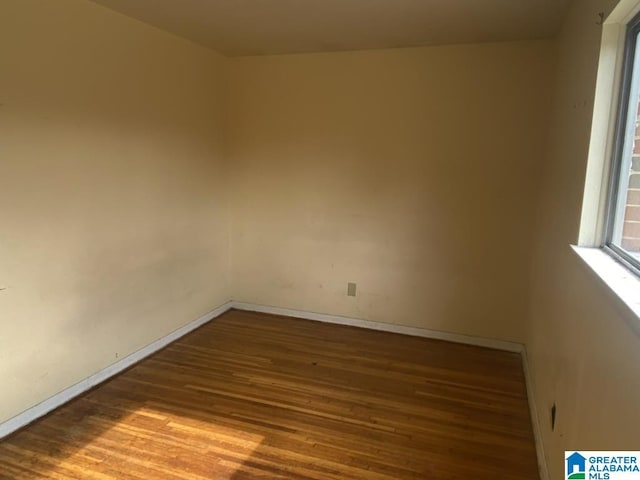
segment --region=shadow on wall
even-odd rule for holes
[[[0,443],[0,478],[90,478],[243,479],[250,478],[343,479],[506,478],[531,478],[536,462],[518,356],[474,347],[332,325],[275,317],[268,322],[257,314],[230,312],[22,431]]]

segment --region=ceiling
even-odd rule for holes
[[[236,56],[388,48],[427,45],[499,41],[551,37],[558,31],[570,0],[92,0],[95,2],[213,49],[228,56]]]

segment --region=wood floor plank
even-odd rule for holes
[[[231,311],[0,443],[0,479],[30,479],[34,478],[111,480],[298,479],[306,480],[483,479],[525,480],[538,478],[536,457],[520,357],[515,354],[459,344],[249,312]]]

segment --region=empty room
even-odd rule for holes
[[[640,0],[0,0],[0,479],[194,480],[215,479],[391,480],[398,479],[640,479],[640,47]]]

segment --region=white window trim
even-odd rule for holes
[[[594,108],[579,234],[578,245],[572,247],[577,254],[616,295],[640,322],[640,278],[625,266],[608,254],[604,246],[605,241],[606,219],[609,197],[609,181],[615,142],[618,102],[621,86],[623,61],[625,56],[626,25],[640,12],[640,0],[621,0],[604,22],[596,86]]]
[[[622,70],[624,55],[626,25],[640,8],[639,0],[627,1],[623,0],[603,24],[603,29],[599,63],[596,84],[596,90],[584,192],[578,246],[601,247],[604,243],[605,224],[608,199],[609,176],[615,144],[615,140],[618,100],[620,94]],[[633,3],[636,7],[623,16],[618,11],[626,3]]]
[[[574,251],[615,294],[630,311],[640,320],[640,279],[626,267],[616,261],[601,248],[592,248],[572,246]]]

